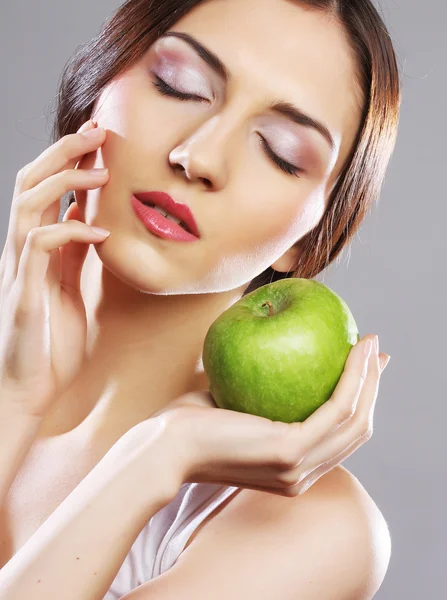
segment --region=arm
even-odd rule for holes
[[[19,415],[12,407],[12,405],[0,390],[0,508],[4,503],[8,492],[32,444],[36,437],[42,421],[43,420],[37,417]]]
[[[292,498],[286,498],[251,490],[243,490],[201,530],[200,534],[182,554],[174,565],[162,575],[144,583],[125,595],[121,600],[177,600],[181,598],[195,599],[230,600],[372,600],[383,582],[389,563],[391,551],[391,540],[385,519],[358,481],[349,472],[339,469],[327,474],[302,495]]]
[[[323,475],[329,472],[369,438],[373,410],[378,388],[379,366],[377,353],[365,378],[363,345],[349,355],[343,374],[332,397],[303,423],[287,424],[229,410],[217,410],[209,392],[187,394],[169,405],[155,417],[142,422],[127,432],[0,572],[0,600],[102,600],[138,534],[149,519],[173,498],[185,481],[225,483],[284,496],[297,508],[302,506],[299,502]],[[386,543],[376,554],[374,544],[387,540],[376,533],[359,538],[357,522],[350,528],[350,511],[340,518],[342,504],[332,501],[333,489],[322,495],[329,508],[321,518],[322,498],[314,497],[315,513],[310,520],[304,519],[300,509],[286,522],[277,506],[272,509],[270,523],[258,518],[249,528],[243,522],[252,509],[256,518],[260,511],[249,501],[233,520],[227,520],[200,555],[192,552],[194,544],[187,551],[192,559],[181,561],[167,573],[147,584],[141,596],[127,595],[131,598],[171,599],[166,582],[176,582],[179,595],[184,585],[192,596],[201,582],[193,580],[205,563],[210,572],[219,564],[226,565],[225,574],[233,570],[232,555],[237,556],[241,566],[247,559],[250,568],[238,572],[246,581],[239,589],[250,592],[259,574],[270,570],[272,552],[277,555],[290,526],[295,524],[297,536],[290,537],[284,551],[294,554],[309,570],[297,570],[299,577],[288,580],[293,592],[311,576],[317,579],[332,560],[338,566],[348,569],[351,576],[340,582],[344,586],[336,600],[368,600],[384,571],[378,568],[370,579],[369,566],[386,566]],[[270,579],[270,597],[279,597],[272,592],[285,575],[283,561],[275,558],[278,574]],[[254,563],[250,555],[253,550],[253,539],[263,547],[261,559]],[[210,597],[216,593],[216,583],[204,577],[202,581]],[[311,548],[316,558],[324,550],[321,560],[307,564],[304,557]],[[266,530],[279,530],[280,538],[265,537]],[[323,600],[333,600],[329,594],[334,581],[332,577],[324,588],[330,591]],[[366,549],[368,559],[360,562],[357,551]],[[219,539],[227,539],[227,552],[222,554]],[[363,524],[371,522],[370,514],[363,513]],[[314,596],[301,594],[300,600],[313,600]],[[358,569],[350,569],[353,558],[357,560]],[[359,593],[349,596],[354,585]],[[216,582],[224,590],[222,577]],[[238,538],[238,532],[245,532],[244,539]],[[246,489],[238,497],[247,498]],[[261,494],[263,504],[269,494]],[[347,544],[342,537],[347,531]],[[157,481],[155,490],[150,484]]]
[[[170,454],[165,444],[164,429],[160,421],[153,419],[141,423],[126,433],[54,512],[32,537],[0,571],[0,600],[91,600],[101,600],[105,595],[136,538],[148,520],[174,497],[181,485],[172,475],[175,471],[168,462]]]

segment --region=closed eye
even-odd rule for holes
[[[171,87],[163,80],[154,73],[155,80],[153,83],[157,90],[163,95],[174,97],[182,101],[193,100],[191,101],[208,102],[208,100],[197,95],[180,92]],[[282,171],[290,175],[293,175],[299,178],[298,173],[304,170],[289,163],[275,154],[262,136],[259,136],[261,145],[268,156]]]
[[[191,100],[203,102],[207,102],[208,100],[197,95],[193,94],[189,94],[180,92],[174,89],[170,86],[164,81],[155,74],[154,75],[155,79],[154,86],[159,90],[162,95],[171,96],[183,101],[187,100]]]
[[[291,175],[294,175],[299,178],[298,172],[303,172],[303,170],[289,163],[275,154],[270,147],[264,138],[260,136],[261,145],[264,149],[267,155],[279,166],[281,170]]]

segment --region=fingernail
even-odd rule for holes
[[[89,128],[93,127],[93,124],[91,120],[89,120],[83,124],[78,130],[77,133],[81,133],[88,130]]]
[[[377,335],[374,336],[375,350],[378,355],[379,351],[379,339]]]
[[[372,346],[372,342],[371,339],[368,338],[365,343],[364,348],[365,357],[366,356],[368,356],[370,352]]]
[[[99,236],[105,237],[110,235],[110,231],[99,227],[93,226],[91,226],[91,230],[96,234],[101,235]]]
[[[388,364],[391,358],[392,357],[388,355],[386,359],[384,361],[382,368],[382,372],[384,371]]]
[[[95,168],[91,169],[88,169],[87,172],[90,175],[95,176],[102,177],[108,174],[109,173],[109,169],[107,168]]]
[[[81,135],[87,138],[97,138],[101,137],[105,129],[97,127],[99,128],[94,128],[87,131],[81,132]]]

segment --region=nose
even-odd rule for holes
[[[184,175],[191,181],[200,181],[209,189],[220,189],[224,186],[228,173],[228,165],[227,158],[228,154],[229,134],[228,124],[224,125],[221,120],[219,124],[219,117],[215,116],[204,124],[178,146],[169,153],[169,161],[173,169]]]
[[[199,158],[192,158],[188,147],[182,145],[181,147],[177,147],[170,153],[169,158],[170,163],[174,171],[184,175],[189,181],[202,181],[205,185],[206,188],[215,188],[213,182],[216,179],[210,174],[206,164],[202,163]]]

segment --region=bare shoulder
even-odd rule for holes
[[[373,531],[386,535],[383,541],[390,544],[389,529],[382,513],[372,498],[358,479],[345,467],[339,465],[322,477],[307,491],[311,494],[306,493],[297,498],[297,505],[306,499],[314,509],[318,510],[317,506],[321,503],[332,510],[334,504],[346,506],[346,514],[351,515],[353,520],[360,520]]]
[[[320,519],[323,524],[312,532],[312,528],[306,528],[309,537],[322,544],[332,544],[332,551],[340,552],[340,563],[334,560],[332,566],[344,569],[347,578],[351,577],[352,586],[357,589],[352,596],[348,594],[342,598],[360,600],[368,600],[374,596],[384,580],[391,557],[391,537],[388,525],[383,514],[359,480],[346,468],[339,465],[322,477],[306,492],[297,498],[291,516],[291,522],[299,527],[305,526],[305,519],[314,520]]]
[[[245,489],[240,490],[220,507],[170,569],[161,575],[139,586],[124,596],[122,600],[176,600],[180,597],[220,600],[245,600],[253,598],[261,600],[369,600],[374,597],[385,576],[391,553],[391,541],[387,525],[379,509],[356,477],[339,465],[322,477],[303,494],[291,498]]]
[[[313,582],[314,589],[309,598],[347,600],[368,600],[373,598],[385,578],[391,556],[391,537],[387,523],[381,511],[358,479],[347,469],[340,464],[322,477],[302,495],[291,498],[245,490],[246,496],[240,500],[239,514],[251,512],[251,517],[259,522],[272,523],[273,528],[272,535],[277,534],[276,542],[289,548],[295,565],[296,556],[307,556],[302,565],[307,566],[309,578],[320,569],[323,575],[321,589]],[[338,591],[332,597],[328,590],[329,586]],[[298,596],[306,600],[308,595]],[[289,532],[286,540],[284,532]]]
[[[348,469],[339,465],[315,483],[314,496],[324,503],[329,495],[333,495],[337,506],[346,506],[343,515],[348,521],[351,516],[351,525],[361,526],[366,539],[370,544],[370,549],[377,552],[384,564],[384,571],[386,571],[391,553],[391,538],[389,528],[384,516],[372,498],[361,483]],[[328,508],[332,509],[331,500],[326,500]]]
[[[125,596],[122,600],[173,600],[181,596],[203,598],[243,600],[254,598],[259,600],[369,600],[373,598],[385,576],[391,554],[391,543],[387,524],[379,509],[356,477],[343,467],[338,466],[322,477],[303,494],[292,498],[242,488],[206,524],[191,544],[167,572],[143,584]]]

